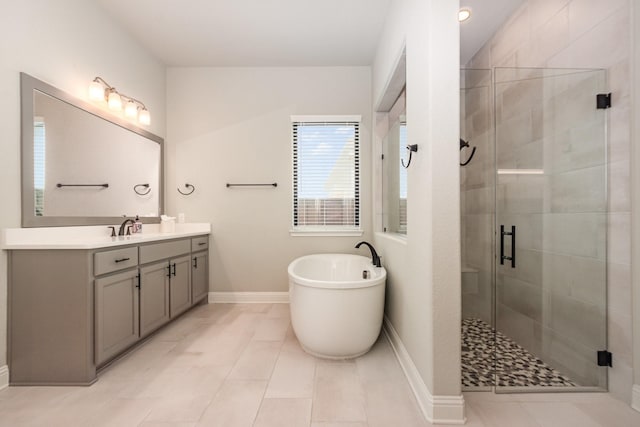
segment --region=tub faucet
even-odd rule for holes
[[[122,224],[120,225],[118,233],[118,236],[124,236],[125,234],[125,229],[126,231],[126,235],[130,235],[131,234],[130,230],[127,226],[128,223],[132,224],[128,227],[130,227],[134,224],[134,220],[130,218],[124,220]]]
[[[359,248],[362,244],[364,244],[370,249],[372,257],[372,264],[376,267],[381,267],[381,263],[380,258],[373,246],[369,243],[365,241],[362,241],[357,244],[356,244],[355,248]]]

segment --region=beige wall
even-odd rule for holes
[[[640,277],[640,217],[638,213],[640,209],[640,148],[637,142],[640,135],[640,9],[635,2],[631,2],[632,11],[630,19],[632,23],[631,41],[632,45],[632,61],[631,65],[632,71],[631,77],[632,87],[632,114],[631,118],[632,124],[631,130],[632,134],[631,141],[632,175],[632,210],[633,214],[632,219],[632,277],[631,290],[632,294],[633,344],[633,362],[634,384],[632,396],[632,406],[640,412],[640,326]]]
[[[288,292],[287,266],[294,258],[311,253],[350,252],[368,255],[365,250],[353,248],[357,241],[371,239],[370,184],[371,142],[371,84],[369,67],[310,67],[306,68],[170,68],[167,75],[167,133],[167,209],[170,214],[185,213],[187,221],[211,222],[213,237],[210,248],[211,292]],[[292,227],[292,188],[291,115],[354,115],[362,115],[360,136],[361,152],[361,224],[366,233],[361,237],[292,237],[289,232]],[[225,188],[225,183],[278,183],[278,188]],[[174,188],[187,182],[196,186],[196,192],[190,196],[180,196]]]
[[[20,227],[20,111],[19,72],[23,71],[49,83],[73,95],[86,100],[88,84],[96,75],[100,75],[125,93],[131,94],[144,101],[152,115],[152,125],[149,130],[159,135],[164,136],[165,82],[165,68],[112,22],[94,3],[81,0],[62,0],[54,2],[5,2],[0,18],[0,23],[4,36],[0,58],[0,148],[0,228]],[[6,364],[6,313],[7,275],[6,252],[0,254],[0,367]]]
[[[608,70],[609,88],[613,95],[613,108],[609,110],[608,189],[609,194],[608,215],[607,265],[608,275],[608,327],[609,349],[614,355],[614,367],[609,370],[609,388],[614,395],[626,401],[630,400],[632,381],[630,278],[630,163],[630,112],[630,45],[629,4],[628,0],[598,1],[575,0],[551,1],[537,1],[531,0],[524,4],[468,64],[468,68],[515,67],[602,68]]]
[[[397,61],[406,44],[407,125],[408,143],[420,145],[408,171],[408,228],[406,241],[376,232],[375,242],[383,256],[383,262],[388,271],[387,292],[387,316],[400,337],[431,396],[460,396],[460,269],[459,210],[460,202],[457,140],[459,123],[459,36],[456,18],[458,3],[454,2],[405,0],[392,2],[387,23],[374,61],[373,80],[374,108],[379,104],[390,84]],[[427,416],[439,418],[437,399],[427,409]],[[382,206],[374,206],[377,222],[382,220]],[[377,145],[383,135],[375,135]],[[380,164],[375,155],[378,169]]]

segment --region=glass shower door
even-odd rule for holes
[[[495,333],[495,391],[526,391],[594,389],[607,389],[606,368],[597,365],[597,352],[606,349],[606,265],[607,191],[606,110],[597,108],[596,96],[606,91],[606,73],[602,70],[495,68],[494,73],[495,148],[495,224],[496,242],[494,323]]]
[[[460,77],[460,167],[462,266],[462,361],[462,385],[464,390],[491,390],[494,384],[494,335],[493,331],[494,293],[494,264],[495,182],[492,71],[488,69],[462,69]]]

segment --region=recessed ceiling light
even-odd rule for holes
[[[471,10],[469,9],[464,8],[459,10],[459,17],[458,15],[459,22],[463,22],[467,20],[471,17]]]

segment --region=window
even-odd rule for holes
[[[398,226],[397,232],[401,234],[406,234],[407,230],[407,169],[403,167],[399,167],[399,203]],[[406,157],[408,143],[407,134],[406,121],[400,121],[399,132],[399,142],[400,158],[403,159]],[[405,160],[406,163],[409,160]]]
[[[34,122],[34,198],[35,216],[43,216],[44,212],[44,200],[45,178],[45,122],[40,118],[36,118]]]
[[[360,195],[359,158],[359,116],[318,117],[294,116],[292,120],[293,160],[293,232],[360,232]]]

